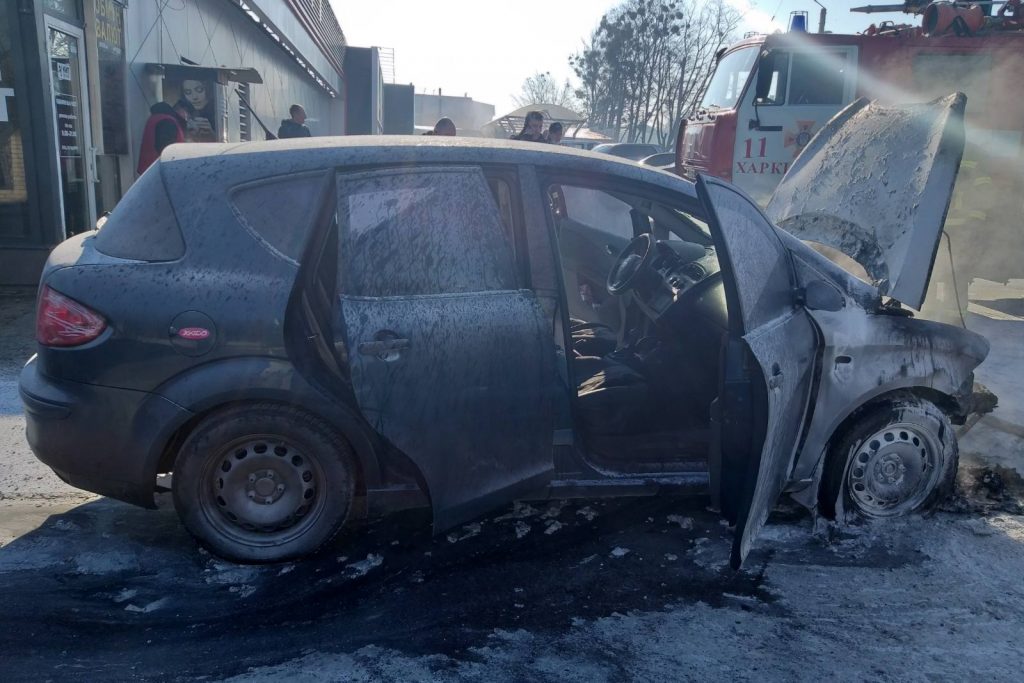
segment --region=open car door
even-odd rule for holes
[[[862,97],[831,118],[803,149],[773,193],[765,212],[780,227],[801,239],[817,242],[841,251],[861,265],[883,293],[919,310],[926,294],[964,148],[964,114],[966,96],[958,92],[927,103],[886,107]]]
[[[791,256],[773,226],[751,199],[734,187],[716,179],[700,175],[696,185],[717,250],[728,305],[729,333],[723,356],[714,441],[720,453],[712,453],[712,488],[725,516],[736,525],[731,564],[735,569],[741,565],[787,482],[805,423],[818,348],[818,334],[805,309],[796,302]]]

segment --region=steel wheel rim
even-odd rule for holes
[[[251,435],[234,440],[220,449],[206,461],[201,482],[200,499],[202,511],[218,532],[236,542],[251,546],[263,547],[283,544],[298,538],[314,526],[324,509],[326,497],[324,472],[319,462],[299,443],[279,435]]]
[[[847,470],[846,482],[849,495],[862,511],[873,517],[892,517],[911,512],[925,501],[937,485],[942,472],[942,450],[937,439],[930,431],[913,424],[897,423],[879,430],[860,443],[850,460]]]

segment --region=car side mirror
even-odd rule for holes
[[[808,309],[834,312],[841,310],[845,307],[845,299],[841,292],[833,286],[822,280],[811,280],[801,292],[801,303]]]

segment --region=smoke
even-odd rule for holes
[[[965,119],[966,141],[964,155],[944,229],[946,233],[938,247],[929,295],[922,312],[928,317],[960,324],[966,317],[968,282],[979,278],[999,282],[1024,277],[1024,160],[1022,150],[1024,104],[1015,85],[1024,59],[1019,54],[993,49],[971,54],[917,54],[909,65],[905,53],[897,53],[872,65],[873,74],[863,70],[857,75],[858,93],[889,105],[926,102],[959,90],[968,96]],[[842,71],[849,68],[847,62],[800,33],[789,33],[786,38],[817,54],[822,62]],[[908,88],[903,77],[898,85],[879,79],[874,73],[892,74],[909,72],[913,86]]]

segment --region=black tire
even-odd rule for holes
[[[350,445],[323,421],[300,410],[286,406],[262,403],[233,406],[204,418],[187,437],[178,454],[172,478],[174,505],[184,526],[207,549],[224,558],[241,563],[269,563],[290,560],[311,554],[335,537],[350,516],[356,489],[356,462]]]
[[[819,509],[825,516],[843,521],[892,517],[931,510],[953,491],[958,463],[958,448],[955,433],[946,415],[934,403],[910,394],[901,394],[865,409],[834,441],[827,454],[819,499]]]

